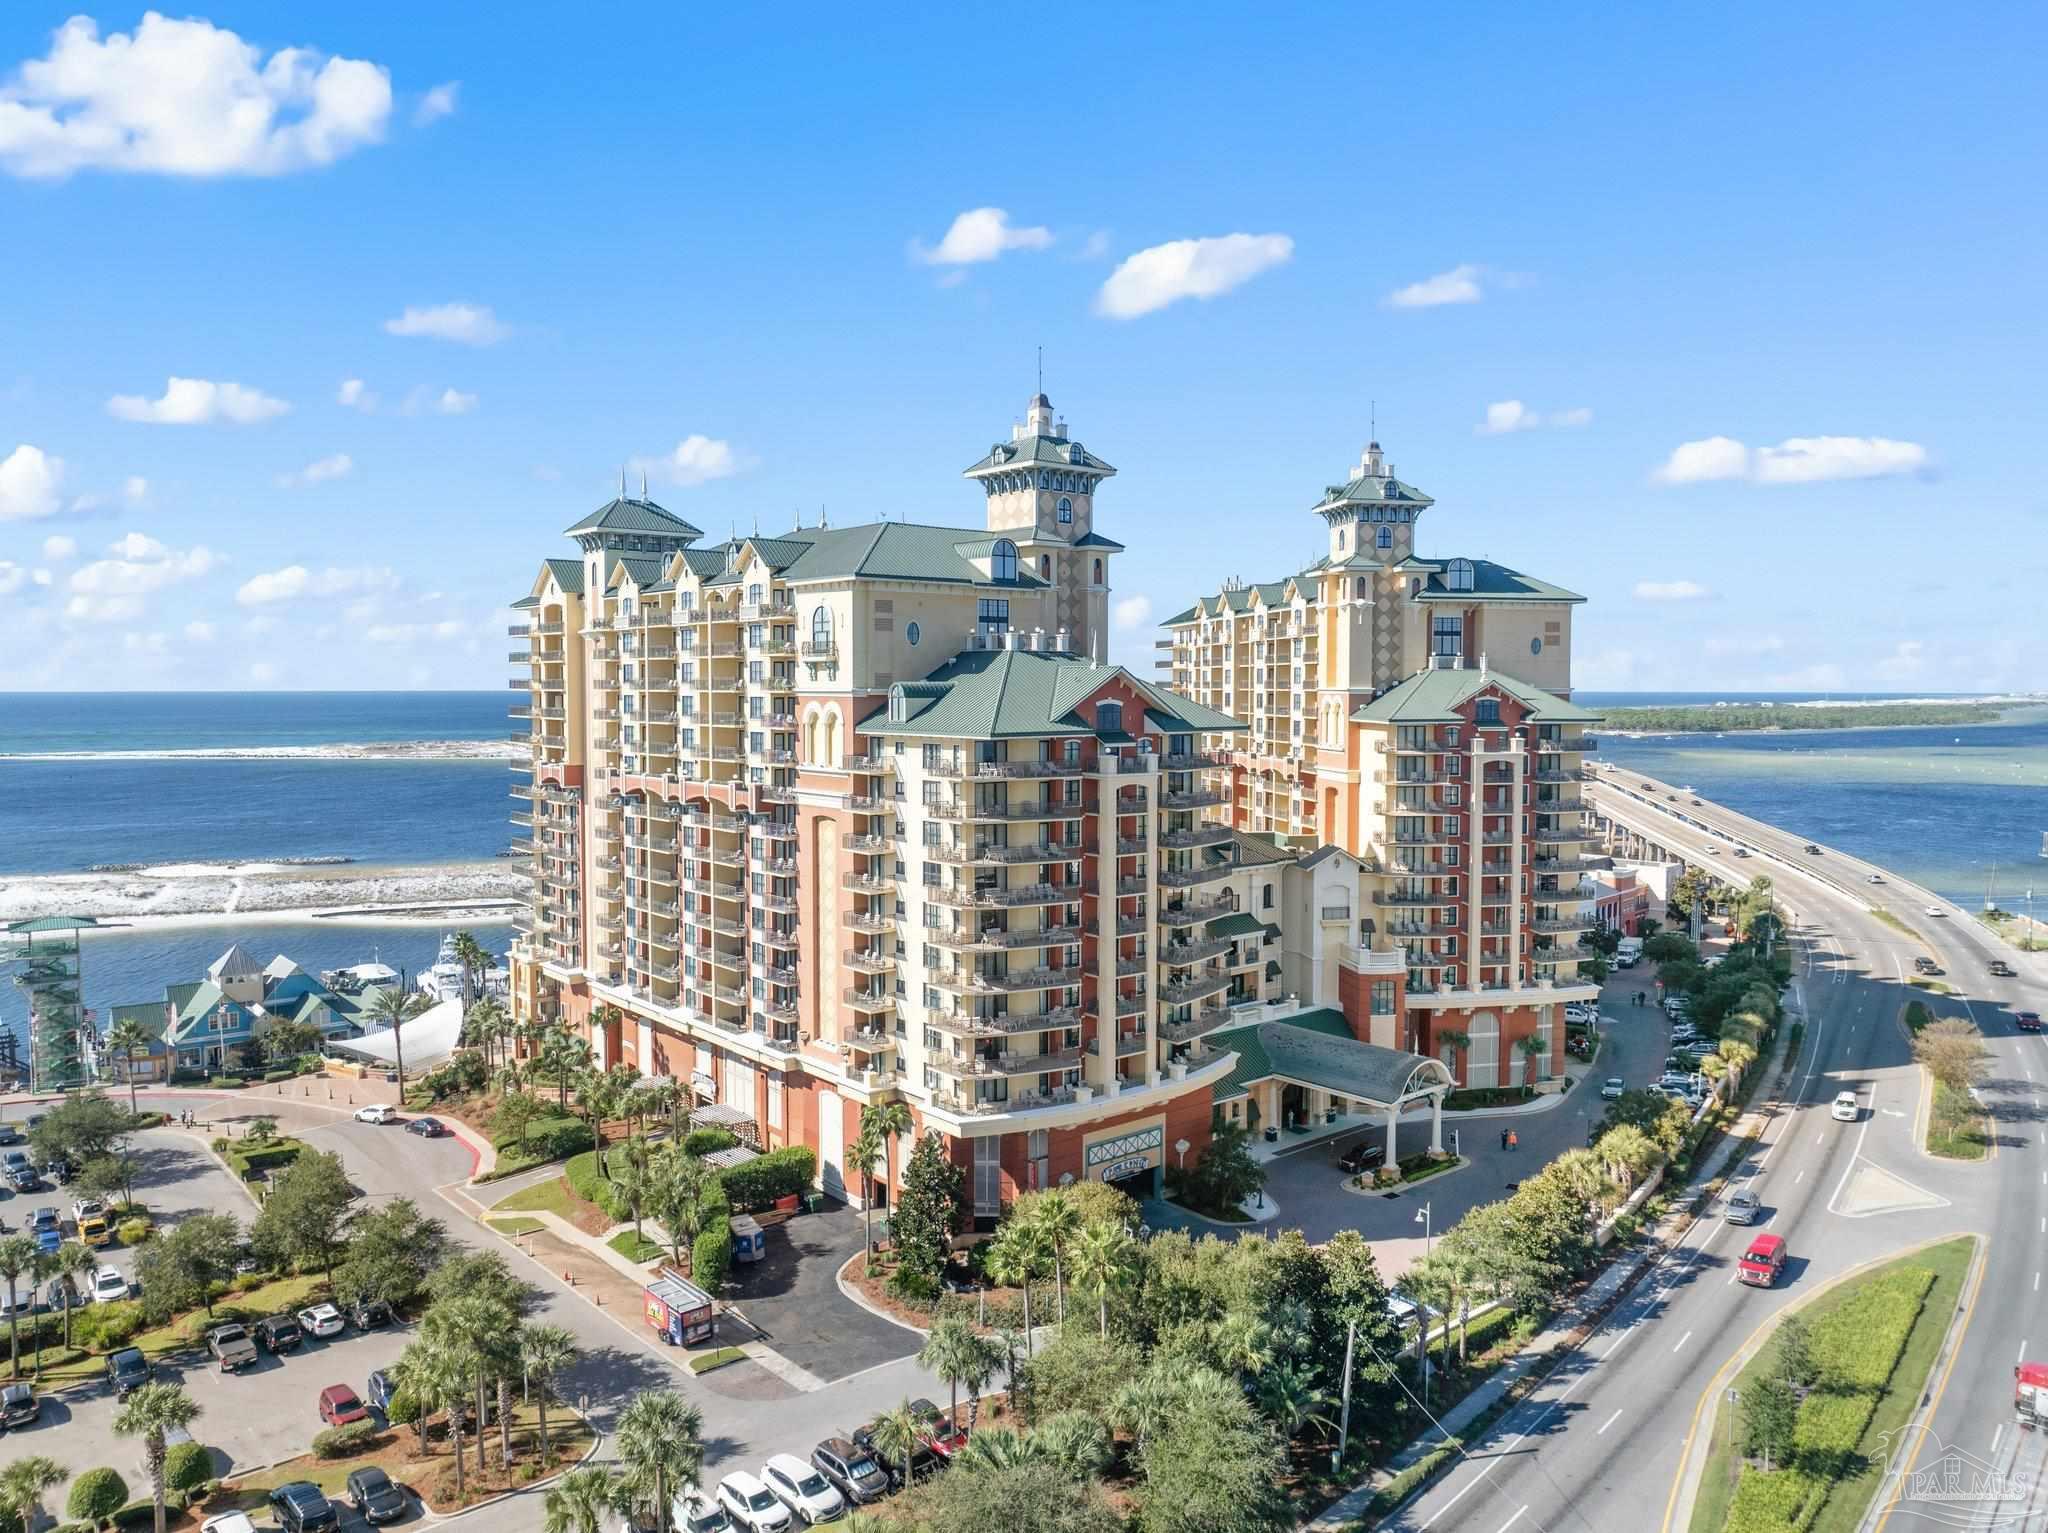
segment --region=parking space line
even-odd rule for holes
[[[1596,1435],[1603,1435],[1610,1428],[1623,1412],[1618,1407],[1596,1431]]]
[[[1526,1503],[1518,1509],[1498,1531],[1498,1533],[1507,1533],[1527,1512]]]

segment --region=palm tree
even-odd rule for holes
[[[1454,1079],[1464,1085],[1470,1085],[1464,1066],[1469,1062],[1469,1052],[1472,1040],[1468,1032],[1455,1029],[1442,1029],[1433,1034],[1439,1053],[1446,1046],[1455,1052],[1450,1066]]]
[[[0,1473],[0,1507],[13,1515],[24,1530],[32,1529],[43,1515],[42,1495],[67,1481],[71,1472],[47,1456],[36,1455],[11,1462]]]
[[[992,1427],[986,1431],[972,1435],[953,1461],[955,1466],[1000,1471],[1047,1457],[1045,1448],[1035,1437],[1004,1427]]]
[[[885,1198],[893,1198],[890,1190],[896,1184],[895,1161],[896,1144],[901,1137],[910,1133],[913,1127],[912,1115],[906,1103],[899,1099],[864,1109],[863,1120],[872,1115],[876,1121],[877,1132],[883,1138],[886,1164]]]
[[[146,1055],[157,1036],[137,1018],[127,1017],[116,1023],[110,1030],[105,1040],[105,1048],[123,1060],[131,1095],[131,1115],[137,1111],[136,1088],[134,1065],[138,1056]]]
[[[1319,1424],[1327,1431],[1334,1425],[1327,1414],[1332,1397],[1315,1382],[1313,1372],[1303,1364],[1290,1361],[1270,1371],[1261,1378],[1258,1390],[1259,1404],[1281,1429],[1283,1436],[1292,1439],[1308,1424]]]
[[[672,1262],[680,1269],[685,1248],[693,1245],[702,1227],[702,1203],[711,1175],[701,1160],[686,1154],[679,1143],[671,1142],[656,1156],[647,1196],[647,1210],[659,1221],[668,1236]]]
[[[45,1284],[62,1270],[60,1262],[61,1246],[58,1251],[46,1252],[39,1250],[32,1257],[29,1271],[31,1299],[44,1291]],[[40,1378],[44,1328],[39,1315],[32,1321],[32,1337],[34,1348],[34,1372]],[[32,1313],[35,1306],[31,1303]]]
[[[1134,1457],[1141,1461],[1146,1442],[1178,1418],[1184,1399],[1184,1390],[1168,1365],[1156,1364],[1120,1385],[1112,1399],[1110,1417],[1114,1425],[1130,1433],[1134,1446]]]
[[[423,1322],[422,1334],[447,1350],[462,1366],[463,1375],[473,1384],[478,1426],[478,1472],[483,1468],[483,1424],[487,1417],[487,1391],[495,1369],[501,1376],[506,1339],[513,1329],[513,1316],[501,1305],[482,1295],[472,1295],[433,1305]]]
[[[577,1357],[579,1349],[572,1334],[563,1327],[546,1324],[529,1324],[519,1331],[519,1351],[525,1377],[535,1390],[541,1458],[544,1469],[550,1459],[547,1406],[554,1380]]]
[[[494,1042],[498,1036],[504,1017],[503,1008],[495,998],[486,996],[472,1004],[465,1016],[464,1034],[469,1042],[481,1050],[487,1071],[491,1065],[494,1055]]]
[[[971,1325],[956,1317],[945,1317],[935,1321],[918,1356],[917,1362],[950,1386],[949,1420],[957,1416],[960,1383],[970,1380],[981,1366],[981,1360],[976,1354],[977,1337]]]
[[[592,1132],[600,1176],[610,1177],[604,1125],[617,1114],[620,1098],[618,1083],[610,1073],[593,1071],[585,1074],[576,1088],[576,1105],[583,1114]]]
[[[79,1306],[81,1291],[75,1278],[88,1278],[96,1271],[99,1264],[95,1251],[79,1242],[66,1242],[59,1250],[57,1272],[65,1284],[67,1295],[64,1318],[64,1346],[68,1353],[72,1344],[72,1311]]]
[[[421,1016],[432,1004],[424,994],[416,991],[406,992],[396,987],[387,986],[374,991],[367,1013],[369,1021],[392,1030],[399,1099],[402,1105],[405,1095],[405,1070],[402,1047],[402,1033],[404,1026]]]
[[[547,1491],[543,1503],[543,1533],[603,1533],[607,1515],[618,1509],[618,1487],[610,1468],[598,1466],[574,1469],[560,1477]]]
[[[623,1164],[622,1174],[614,1181],[620,1196],[626,1203],[632,1216],[636,1251],[641,1240],[641,1223],[644,1205],[649,1201],[652,1188],[652,1148],[645,1138],[632,1138],[621,1146],[620,1153]]]
[[[1532,1034],[1519,1040],[1514,1047],[1523,1056],[1525,1063],[1523,1073],[1525,1078],[1522,1083],[1525,1087],[1533,1087],[1537,1078],[1539,1057],[1548,1053],[1545,1041],[1536,1035]]]
[[[413,1422],[422,1456],[427,1452],[427,1419],[441,1403],[436,1394],[438,1380],[433,1367],[434,1360],[430,1349],[419,1343],[406,1347],[390,1369],[395,1391],[408,1395],[414,1403]]]
[[[469,1389],[471,1361],[460,1348],[441,1339],[424,1337],[407,1348],[400,1361],[404,1386],[414,1394],[423,1449],[425,1442],[425,1418],[436,1409],[445,1411],[449,1439],[454,1458],[456,1498],[459,1504],[465,1497],[462,1417]],[[481,1451],[479,1447],[479,1469],[481,1473]]]
[[[1100,1475],[1110,1464],[1114,1444],[1107,1429],[1091,1412],[1070,1410],[1055,1414],[1030,1432],[1030,1441],[1034,1450],[1048,1460],[1059,1465],[1075,1483],[1090,1481]]]
[[[145,1458],[152,1485],[155,1533],[166,1533],[166,1434],[172,1429],[186,1430],[201,1412],[201,1407],[177,1384],[153,1381],[133,1391],[117,1410],[112,1429],[120,1436],[139,1436],[144,1439]]]
[[[873,1422],[871,1433],[876,1449],[887,1458],[900,1458],[902,1463],[902,1482],[907,1487],[912,1481],[913,1458],[921,1440],[920,1422],[906,1398],[898,1407],[884,1412]]]
[[[1035,1227],[1053,1263],[1056,1288],[1057,1320],[1064,1323],[1064,1265],[1066,1252],[1083,1227],[1079,1208],[1064,1188],[1054,1188],[1042,1193],[1027,1217]]]
[[[847,1165],[860,1176],[863,1200],[863,1251],[871,1255],[874,1249],[871,1228],[871,1214],[873,1203],[873,1173],[886,1148],[877,1111],[869,1111],[862,1114],[859,1130],[847,1150]]]
[[[1031,1286],[1042,1270],[1044,1254],[1037,1230],[1026,1221],[1012,1219],[1001,1226],[984,1251],[984,1267],[990,1277],[1000,1284],[1019,1287],[1022,1292],[1025,1347],[1027,1358],[1032,1354]]]
[[[1113,1290],[1120,1290],[1135,1275],[1137,1258],[1136,1243],[1124,1226],[1106,1220],[1096,1222],[1082,1231],[1073,1251],[1074,1274],[1078,1287],[1095,1293],[1098,1303],[1100,1335],[1107,1338],[1107,1296]]]
[[[1219,1360],[1253,1378],[1277,1360],[1280,1350],[1277,1333],[1272,1323],[1263,1316],[1249,1310],[1232,1309],[1214,1324],[1211,1338]]]
[[[483,995],[483,975],[491,965],[491,957],[469,930],[455,932],[452,941],[454,955],[463,968],[472,990],[478,997]]]
[[[34,1239],[25,1233],[0,1238],[0,1279],[5,1279],[10,1297],[9,1320],[10,1342],[10,1377],[19,1378],[18,1317],[21,1309],[16,1292],[19,1278],[33,1267],[37,1254]]]
[[[673,1498],[684,1487],[695,1483],[703,1464],[702,1415],[697,1408],[671,1389],[639,1393],[619,1415],[615,1436],[618,1456],[624,1470],[624,1477],[636,1500],[651,1504],[657,1533],[670,1533],[670,1511]]]

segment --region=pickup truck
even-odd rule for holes
[[[254,1365],[258,1360],[258,1350],[244,1325],[231,1323],[216,1328],[208,1334],[207,1343],[209,1351],[223,1373],[233,1372]]]

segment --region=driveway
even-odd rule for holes
[[[764,1344],[821,1380],[837,1380],[918,1351],[923,1344],[919,1334],[879,1317],[845,1297],[835,1279],[841,1266],[861,1250],[863,1221],[860,1212],[840,1204],[827,1204],[822,1212],[795,1217],[768,1229],[765,1258],[754,1264],[735,1264],[733,1270],[734,1304],[751,1324],[762,1330]]]

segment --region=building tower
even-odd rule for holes
[[[981,484],[987,499],[987,529],[1010,536],[1028,570],[1055,586],[1056,626],[1068,632],[1070,652],[1100,656],[1106,643],[1110,558],[1124,547],[1093,530],[1093,501],[1099,485],[1117,470],[1069,437],[1067,423],[1056,420],[1048,397],[1041,392],[1032,397],[1025,421],[1013,427],[1010,441],[993,445],[987,454],[963,473]]]
[[[0,956],[20,963],[15,982],[25,992],[29,1007],[30,1090],[38,1093],[64,1091],[86,1083],[88,1043],[97,1033],[82,1002],[82,957],[79,931],[98,925],[91,916],[54,915],[16,922],[0,930],[8,940]]]

